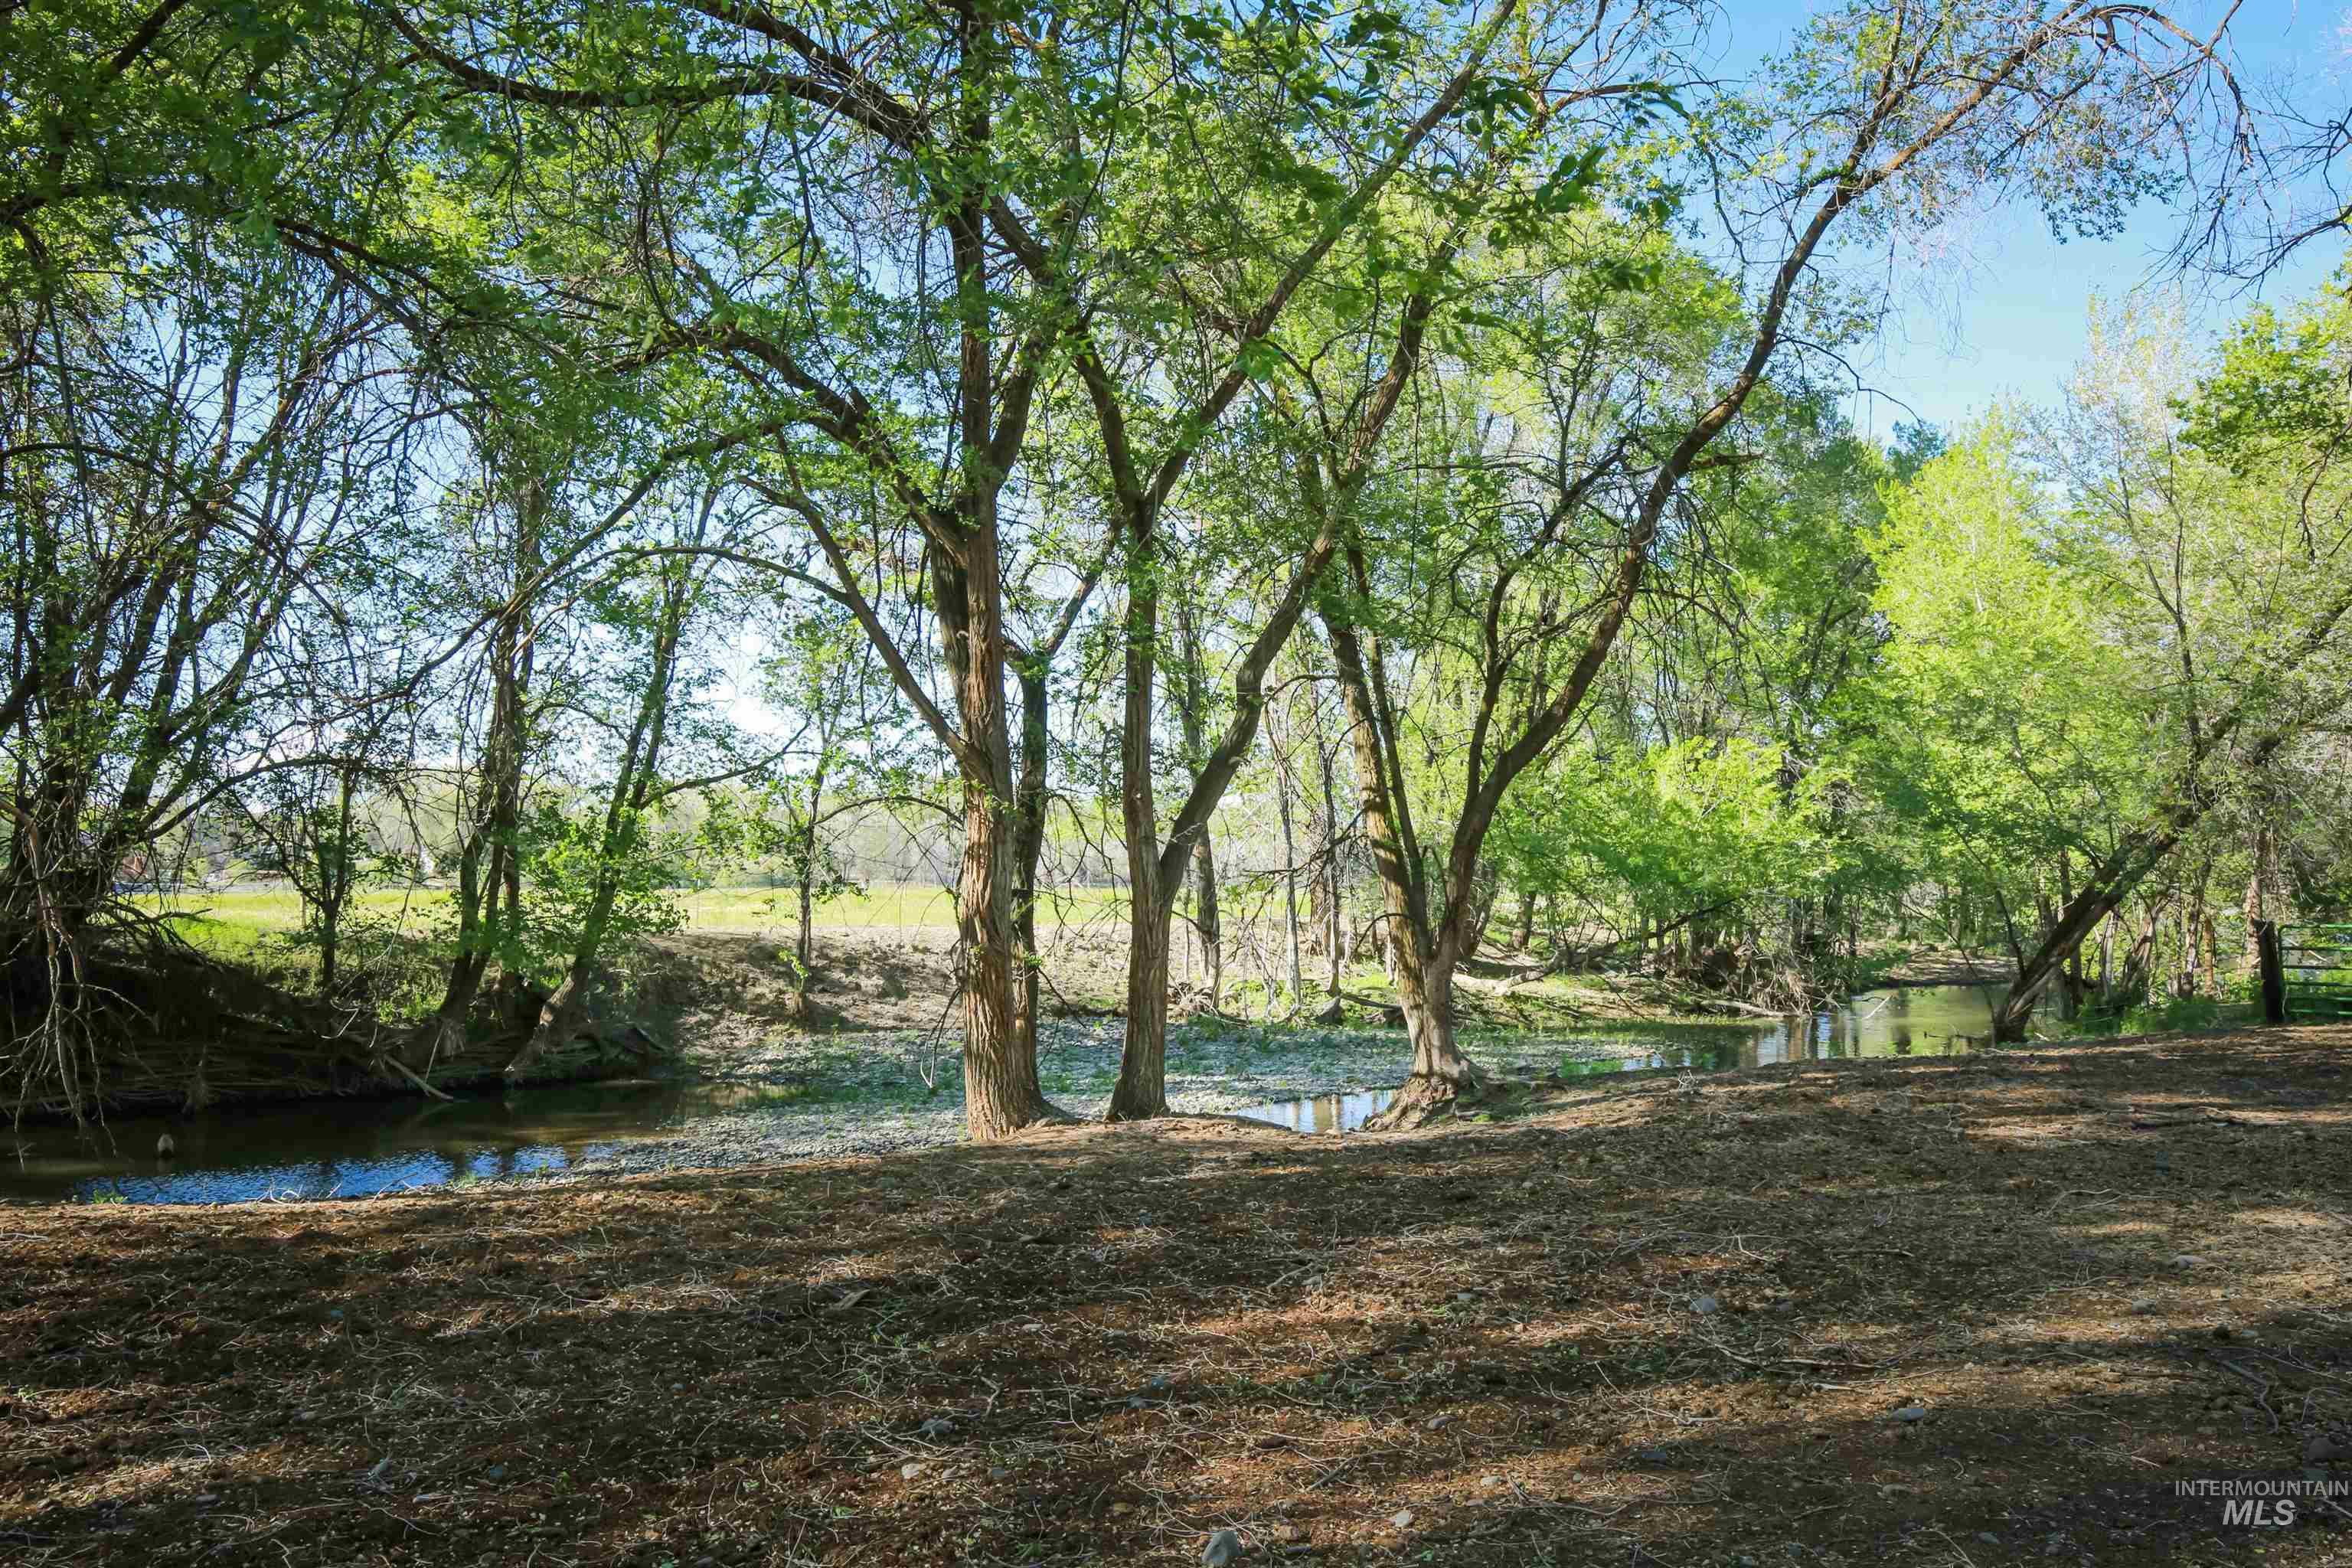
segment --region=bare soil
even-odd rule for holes
[[[662,971],[656,993],[674,1001],[674,1032],[691,1057],[720,1060],[778,1032],[821,1034],[855,1031],[956,1028],[961,1025],[954,957],[956,933],[951,927],[877,926],[824,928],[813,934],[814,976],[805,1015],[797,1007],[791,969],[781,956],[790,939],[774,932],[688,931],[656,940],[651,962]],[[1048,1015],[1089,1015],[1103,1011],[1124,992],[1124,925],[1108,933],[1094,928],[1069,931],[1045,944],[1044,1008]]]
[[[2293,1529],[2223,1525],[2219,1503],[2173,1497],[2174,1481],[2242,1474],[2352,1476],[2352,1029],[2141,1039],[1978,1058],[1852,1061],[1547,1088],[1486,1121],[1393,1134],[1316,1139],[1219,1118],[1045,1131],[999,1146],[635,1180],[600,1189],[192,1211],[101,1206],[0,1214],[0,1563],[73,1563],[835,1564],[1196,1562],[1213,1531],[1236,1531],[1252,1562],[1654,1564],[2344,1562],[2352,1552],[2344,1505],[2305,1505]]]
[[[814,976],[805,1013],[799,1008],[784,952],[790,937],[778,931],[696,931],[654,939],[643,964],[646,993],[666,1004],[667,1028],[691,1062],[707,1068],[724,1064],[779,1035],[825,1035],[865,1031],[953,1030],[961,1026],[953,927],[883,925],[820,928],[813,936]],[[1762,1008],[1736,1005],[1687,980],[1620,971],[1558,976],[1539,959],[1505,954],[1473,958],[1464,967],[1456,999],[1463,1021],[1490,1027],[1527,1029],[1573,1027],[1582,1024],[1765,1014]],[[1041,940],[1042,1011],[1048,1017],[1098,1017],[1124,1014],[1127,925],[1112,912],[1046,931]],[[1950,951],[1913,954],[1911,967],[1885,984],[2006,984],[2007,967]],[[1377,976],[1358,972],[1342,990],[1346,1020],[1374,1025],[1395,1013],[1393,994]],[[1171,992],[1171,1014],[1180,1018],[1208,1011],[1205,987],[1187,984],[1180,960]]]

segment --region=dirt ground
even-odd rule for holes
[[[689,931],[659,938],[651,944],[660,974],[655,989],[673,1001],[672,1032],[694,1054],[722,1058],[776,1032],[824,1034],[840,1031],[933,1029],[960,1025],[954,960],[956,932],[950,927],[855,926],[823,929],[814,936],[814,977],[805,1016],[796,1008],[790,970],[779,956],[790,939],[773,932]],[[1106,1010],[1124,995],[1124,926],[1107,933],[1097,925],[1060,933],[1045,953],[1045,1010],[1050,1015],[1090,1014]]]
[[[100,1206],[0,1214],[0,1563],[74,1563],[740,1564],[1188,1563],[1231,1529],[1251,1562],[1622,1564],[2352,1562],[2352,1502],[2304,1503],[2293,1527],[2223,1524],[2219,1502],[2175,1497],[2175,1481],[2249,1474],[2352,1478],[2352,1029],[2304,1029],[2124,1042],[1976,1058],[1843,1062],[1550,1088],[1494,1119],[1393,1135],[1310,1138],[1225,1120],[1045,1130],[1007,1144],[864,1161],[643,1179],[602,1189],[206,1210]]]

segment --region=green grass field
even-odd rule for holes
[[[226,958],[249,954],[268,938],[295,930],[301,924],[301,902],[290,889],[255,889],[148,896],[139,901],[153,912],[175,916],[181,931],[194,943]],[[819,930],[855,927],[940,927],[953,925],[952,897],[935,884],[875,883],[866,889],[817,905],[814,922]],[[732,888],[698,890],[680,895],[689,931],[756,932],[790,929],[796,918],[795,897],[791,889]],[[358,914],[374,922],[394,922],[409,931],[429,931],[449,900],[446,889],[373,889],[358,895]],[[1089,889],[1057,900],[1064,921],[1084,919],[1121,901],[1115,889]]]

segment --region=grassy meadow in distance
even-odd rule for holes
[[[270,939],[300,929],[302,903],[291,888],[250,888],[142,895],[135,901],[152,912],[170,916],[182,935],[197,947],[222,955],[248,954]],[[877,883],[816,905],[813,922],[818,930],[899,926],[910,928],[950,927],[955,922],[952,893],[934,883]],[[790,931],[796,918],[793,889],[754,886],[706,889],[679,894],[688,931],[755,932]],[[447,906],[450,895],[446,889],[373,889],[359,894],[346,921],[393,924],[413,934],[429,931]],[[1077,920],[1110,910],[1124,901],[1120,889],[1101,887],[1050,896],[1064,920]]]

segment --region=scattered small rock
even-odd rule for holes
[[[1424,1423],[1425,1429],[1433,1432],[1442,1430],[1452,1423],[1453,1417],[1449,1415],[1441,1414],[1431,1417]]]
[[[2207,1261],[2202,1256],[2184,1253],[2174,1255],[2168,1260],[2172,1267],[2185,1268],[2192,1268],[2200,1267]]]
[[[486,1481],[496,1482],[502,1481],[507,1474],[507,1468],[503,1464],[488,1466],[482,1473],[482,1477]]]
[[[1414,1523],[1416,1515],[1410,1510],[1401,1510],[1391,1517],[1389,1522],[1395,1528],[1401,1531],[1408,1529]]]
[[[933,1416],[923,1421],[919,1428],[919,1435],[927,1439],[935,1439],[948,1436],[955,1430],[955,1421],[944,1416]]]
[[[1481,1478],[1480,1485],[1485,1488],[1499,1488],[1505,1484],[1504,1478],[1498,1475],[1488,1475]]]
[[[1286,1522],[1276,1526],[1269,1532],[1272,1539],[1284,1544],[1297,1544],[1307,1540],[1308,1532],[1305,1528],[1295,1523]]]
[[[1998,1535],[1990,1531],[1980,1531],[1978,1535],[1979,1542],[1990,1545],[2000,1545],[2000,1540]]]
[[[2149,1315],[2161,1310],[2161,1303],[2153,1298],[2143,1297],[2135,1299],[2128,1305],[2128,1310],[2131,1313],[2138,1315]]]
[[[2303,1452],[2305,1462],[2315,1464],[2322,1463],[2345,1456],[2348,1450],[2326,1433],[2312,1436]]]
[[[1224,1568],[1237,1560],[1244,1552],[1239,1535],[1232,1530],[1219,1530],[1209,1536],[1201,1554],[1201,1561],[1210,1568]]]
[[[1012,1474],[1011,1469],[1005,1467],[999,1466],[990,1468],[987,1473],[990,1479],[1000,1481],[1010,1478]]]
[[[1150,1392],[1162,1393],[1169,1391],[1172,1386],[1172,1380],[1165,1374],[1152,1376],[1148,1380],[1147,1387]]]
[[[899,1472],[903,1479],[911,1481],[926,1474],[928,1467],[921,1462],[910,1461],[901,1466]]]
[[[1692,1301],[1691,1306],[1694,1312],[1703,1316],[1714,1314],[1720,1310],[1720,1304],[1714,1295],[1700,1295]]]
[[[1927,1417],[1928,1412],[1923,1405],[1908,1405],[1894,1411],[1891,1418],[1897,1422],[1908,1424],[1922,1422]]]
[[[1654,1464],[1671,1463],[1675,1457],[1671,1449],[1653,1447],[1635,1449],[1634,1458],[1643,1463]]]

